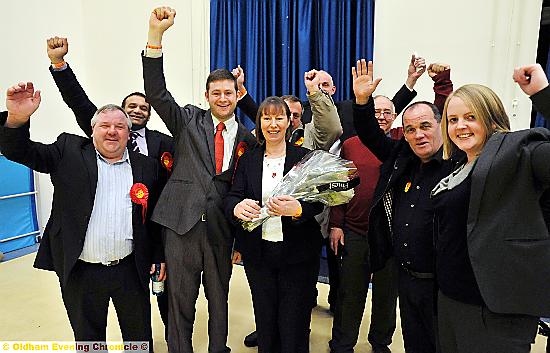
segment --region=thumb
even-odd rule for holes
[[[374,90],[376,90],[377,86],[378,86],[382,79],[383,78],[378,78],[373,81]]]

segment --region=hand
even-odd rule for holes
[[[261,207],[259,206],[259,202],[251,199],[244,199],[235,206],[233,212],[235,217],[241,220],[246,221],[251,221],[254,219],[259,217]]]
[[[304,73],[304,82],[307,90],[311,95],[311,93],[319,91],[320,89],[319,84],[320,86],[320,81],[318,73],[318,72],[319,71],[314,69]]]
[[[301,206],[300,202],[293,197],[287,195],[278,196],[272,197],[267,200],[266,205],[268,212],[269,216],[296,216],[301,210]]]
[[[428,75],[432,78],[441,73],[445,71],[450,69],[450,65],[449,64],[441,63],[431,63],[428,67]]]
[[[148,44],[151,45],[160,46],[162,41],[162,36],[165,31],[174,24],[176,13],[175,9],[168,7],[156,7],[152,12],[149,21],[149,25]]]
[[[330,245],[335,255],[338,255],[338,250],[339,244],[344,245],[344,233],[342,229],[341,228],[333,227],[330,231]]]
[[[424,58],[417,56],[413,54],[410,62],[408,68],[408,74],[406,84],[408,88],[413,89],[418,79],[426,70],[426,63]]]
[[[545,73],[540,64],[533,64],[525,66],[519,67],[514,69],[513,78],[514,80],[525,93],[530,96],[538,92],[547,87],[549,83]]]
[[[240,252],[236,250],[233,250],[232,259],[232,264],[236,264],[241,262],[242,260],[242,256]]]
[[[32,81],[25,84],[22,82],[17,85],[11,87],[7,89],[6,106],[8,112],[8,116],[5,125],[7,127],[14,128],[19,127],[27,123],[31,116],[37,109],[41,101],[40,90],[35,91]]]
[[[356,98],[356,104],[366,104],[369,98],[375,90],[378,85],[382,79],[380,78],[373,80],[373,64],[371,60],[367,63],[365,59],[362,59],[357,61],[356,67],[352,67],[353,86],[354,94]]]
[[[166,264],[164,263],[160,263],[161,268],[160,269],[159,281],[162,281],[166,280],[167,276],[166,269]],[[155,271],[155,264],[152,264],[150,270],[150,275],[152,275]]]
[[[68,52],[68,43],[67,38],[61,38],[56,36],[52,38],[47,39],[47,54],[52,64],[60,63],[64,61],[64,57]]]
[[[243,96],[245,92],[246,94],[246,89],[244,85],[245,80],[245,76],[244,71],[239,64],[236,69],[235,67],[232,71],[233,76],[237,79],[238,90]]]

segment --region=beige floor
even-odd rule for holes
[[[32,264],[35,254],[31,254],[9,261],[0,263],[0,341],[60,341],[73,339],[72,332],[61,299],[57,279],[54,273],[32,269]],[[242,267],[235,265],[231,282],[229,305],[229,335],[228,344],[235,353],[255,352],[255,349],[245,347],[242,342],[244,336],[254,329],[250,293]],[[319,306],[314,309],[312,316],[311,353],[327,353],[332,323],[332,318],[327,312],[328,305],[326,301],[328,289],[327,285],[319,284]],[[195,327],[194,344],[195,352],[200,353],[207,352],[207,316],[206,301],[201,291],[197,308],[197,317]],[[153,328],[155,352],[162,353],[167,351],[166,345],[163,339],[163,326],[155,304],[153,308]],[[366,330],[368,326],[370,307],[368,306],[364,317],[360,340],[355,351],[359,353],[371,352],[370,346],[366,341]],[[121,340],[120,333],[113,308],[111,306],[108,325],[108,340]],[[395,353],[404,352],[400,329],[397,329],[391,349]],[[544,340],[539,336],[531,352],[544,353]]]

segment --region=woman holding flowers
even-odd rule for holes
[[[287,172],[307,154],[310,150],[287,143],[288,139],[291,114],[285,102],[280,97],[269,97],[260,105],[256,119],[256,132],[258,146],[242,155],[238,163],[232,188],[225,200],[226,216],[238,225],[240,221],[250,221],[259,217],[261,207],[266,206],[270,218],[260,226],[249,232],[237,226],[235,249],[241,254],[252,295],[258,338],[258,352],[270,353],[283,352],[288,353],[309,351],[309,331],[311,312],[318,272],[319,256],[322,238],[319,226],[313,217],[322,211],[323,204],[299,201],[288,195],[269,197],[271,192]]]

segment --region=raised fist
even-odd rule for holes
[[[68,43],[67,38],[61,38],[56,36],[52,38],[47,39],[47,53],[50,60],[52,64],[56,64],[64,61],[64,57],[68,52]]]

